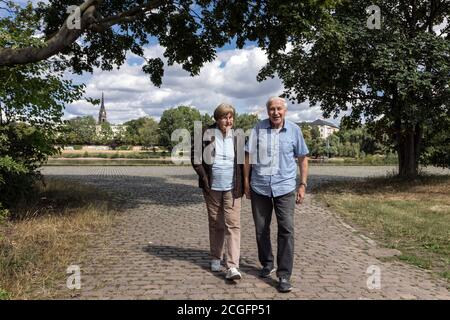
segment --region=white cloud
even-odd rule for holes
[[[435,33],[444,37],[445,36],[449,33],[447,32],[443,34],[442,35],[442,31],[448,26],[449,22],[447,18],[448,17],[445,17],[442,23],[438,25],[434,26],[433,25],[433,30]]]
[[[103,91],[105,95],[105,103],[108,120],[113,123],[120,123],[146,115],[154,116],[158,121],[164,110],[181,105],[190,105],[199,109],[202,113],[207,112],[212,114],[216,106],[223,102],[228,102],[235,106],[239,113],[250,112],[257,112],[261,119],[266,117],[265,108],[265,103],[268,97],[281,94],[283,90],[282,82],[277,78],[271,79],[261,82],[257,82],[256,78],[258,71],[267,63],[267,57],[261,49],[252,47],[219,51],[214,61],[205,64],[198,76],[192,77],[177,64],[169,67],[166,60],[163,56],[163,48],[158,45],[154,45],[145,49],[145,57],[150,58],[161,57],[165,63],[165,72],[161,88],[155,87],[151,82],[148,75],[143,73],[141,69],[144,60],[133,55],[128,56],[127,63],[120,68],[107,72],[96,69],[92,75],[84,75],[78,78],[86,83],[86,97],[100,98]],[[296,121],[305,121],[314,120],[321,117],[320,108],[310,108],[308,102],[297,105],[289,104],[288,119]],[[98,106],[93,106],[83,100],[70,104],[66,109],[66,118],[82,115],[92,115],[97,118]]]

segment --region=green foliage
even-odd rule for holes
[[[363,125],[353,129],[346,128],[346,125],[341,125],[340,130],[324,139],[320,136],[320,132],[317,126],[301,125],[302,131],[306,143],[312,156],[316,158],[324,156],[333,157],[363,158],[367,156],[376,154],[383,155],[389,152],[389,146],[378,142],[376,140],[369,132],[367,125]],[[367,159],[368,163],[372,161],[371,159]]]
[[[119,142],[131,145],[142,145],[146,147],[154,146],[159,144],[159,131],[158,124],[153,118],[149,117],[142,117],[137,119],[131,120],[124,123],[125,128],[123,132],[115,134],[115,139]]]
[[[235,117],[234,124],[234,128],[236,129],[240,129],[244,130],[244,132],[248,130],[253,128],[259,120],[258,121],[258,116],[253,114],[239,114],[237,113]]]
[[[51,132],[45,131],[35,126],[31,126],[24,123],[12,123],[0,127],[0,136],[2,136],[2,143],[0,146],[0,202],[7,208],[22,198],[28,196],[32,190],[32,182],[40,176],[36,170],[49,156],[57,153],[58,149],[53,146],[54,139]]]
[[[0,300],[9,300],[10,296],[10,294],[6,291],[0,288]]]
[[[122,145],[118,147],[117,146],[117,150],[131,150],[132,148],[132,146],[128,145]]]
[[[302,134],[304,138],[307,145],[310,145],[310,142],[312,138],[311,133],[311,126],[307,125],[301,125]]]
[[[163,113],[159,124],[160,134],[160,144],[165,147],[172,149],[178,142],[171,141],[171,136],[174,131],[178,129],[187,129],[192,135],[194,128],[194,121],[202,121],[202,117],[200,113],[197,109],[187,106],[179,106],[179,107],[166,110]]]
[[[442,116],[440,123],[434,126],[430,126],[426,127],[424,133],[425,139],[422,156],[421,160],[424,165],[432,165],[439,166],[445,168],[450,167],[450,116]]]
[[[287,41],[292,41],[291,36],[284,31],[307,32],[312,24],[321,18],[324,9],[341,0],[310,1],[233,1],[223,0],[133,1],[111,0],[99,0],[92,3],[88,10],[82,12],[83,31],[70,30],[64,38],[51,39],[61,47],[51,55],[58,55],[59,67],[80,74],[84,71],[91,72],[97,67],[107,71],[124,63],[129,52],[141,57],[146,61],[142,66],[143,71],[148,74],[152,82],[159,87],[162,83],[163,63],[159,58],[144,58],[144,47],[156,39],[163,49],[169,65],[177,63],[192,75],[198,74],[203,64],[216,58],[216,49],[225,46],[231,39],[235,39],[238,47],[242,48],[247,40],[253,41],[262,46],[267,46],[269,54],[285,49]],[[26,20],[34,21],[35,28],[29,35],[30,40],[35,38],[39,41],[53,37],[66,22],[68,6],[83,4],[82,0],[51,0],[47,2],[40,2],[35,10],[28,4]],[[12,53],[27,62],[41,60],[38,49]],[[15,47],[14,37],[10,36],[3,47]],[[41,38],[34,35],[36,30],[43,31]],[[40,46],[30,41],[29,48],[34,48]]]
[[[283,82],[288,97],[299,102],[309,99],[312,104],[320,103],[325,118],[351,108],[347,121],[354,124],[359,123],[363,117],[371,126],[372,134],[379,139],[383,134],[399,155],[399,172],[403,175],[417,174],[418,159],[425,160],[429,154],[424,152],[424,146],[439,148],[439,138],[433,139],[439,133],[430,129],[435,126],[442,129],[443,120],[450,112],[450,43],[448,35],[434,32],[433,28],[450,18],[449,4],[437,0],[433,6],[427,1],[416,1],[413,7],[402,1],[381,0],[376,3],[381,9],[382,19],[381,29],[367,29],[367,0],[341,1],[333,10],[326,10],[310,32],[302,32],[302,27],[295,27],[296,23],[303,24],[302,17],[290,13],[291,21],[279,24],[279,38],[291,37],[292,51],[269,50],[269,62],[259,75],[260,80],[277,74]],[[440,160],[440,156],[427,159],[430,164]],[[432,153],[443,155],[436,148]]]
[[[114,136],[111,126],[108,122],[104,122],[99,125],[99,129],[97,133],[96,131],[94,142],[97,144],[104,145],[111,144],[113,140]],[[98,128],[95,125],[94,128]]]
[[[10,213],[8,209],[3,208],[2,204],[0,202],[0,224],[7,219],[10,215]]]
[[[201,119],[203,127],[207,127],[211,125],[215,122],[212,116],[207,113],[205,113],[202,117],[202,119]]]
[[[40,176],[37,169],[47,160],[48,156],[56,154],[59,150],[54,145],[63,123],[61,119],[63,113],[64,105],[80,98],[84,87],[80,85],[74,85],[70,80],[64,80],[62,72],[57,70],[51,61],[42,61],[37,63],[10,67],[0,67],[0,204],[7,208],[20,199],[31,193],[34,180]],[[39,22],[29,6],[20,11],[13,3],[7,3],[12,10],[16,10],[16,14],[11,17],[0,18],[0,46],[15,46],[42,45],[42,40],[33,36]]]
[[[141,139],[139,131],[144,125],[146,123],[147,119],[146,117],[142,117],[140,118],[131,120],[124,123],[125,128],[126,127],[124,135],[124,139],[125,143],[132,145],[138,145],[141,143]]]
[[[140,143],[143,146],[148,148],[149,147],[154,146],[159,144],[159,130],[158,123],[152,118],[145,118],[145,120],[142,125],[138,130]]]
[[[95,119],[91,116],[84,116],[80,117],[77,117],[66,121],[63,133],[60,137],[60,142],[64,144],[73,144],[77,145],[92,144],[96,141],[96,123]]]
[[[85,40],[69,45],[64,51],[64,59],[75,73],[86,71],[92,72],[94,67],[99,67],[105,70],[110,70],[116,65],[121,65],[125,62],[127,52],[131,52],[144,58],[144,46],[149,44],[150,39],[157,39],[161,46],[165,49],[164,56],[168,58],[168,65],[178,63],[187,71],[193,75],[198,74],[202,65],[206,62],[212,61],[215,57],[215,48],[223,46],[240,31],[246,15],[260,10],[261,4],[250,4],[242,2],[238,5],[229,1],[193,1],[189,0],[171,1],[164,1],[156,9],[140,14],[138,9],[136,16],[121,14],[148,3],[139,1],[108,0],[95,5],[95,15],[99,17],[127,16],[129,21],[120,23],[118,27],[106,28],[99,32],[90,31],[85,33]],[[45,36],[49,36],[55,33],[64,22],[67,16],[65,8],[83,1],[59,0],[43,4],[37,9],[37,16],[42,18]],[[146,58],[141,70],[149,75],[150,80],[157,86],[161,86],[163,73],[163,62],[158,58]]]

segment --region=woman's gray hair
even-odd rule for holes
[[[271,105],[272,102],[278,100],[282,101],[285,108],[287,108],[287,103],[285,99],[281,97],[275,96],[273,96],[269,98],[266,103],[266,109],[268,110],[270,105]]]
[[[222,103],[215,109],[214,114],[214,119],[217,121],[223,117],[226,116],[230,113],[234,116],[233,117],[235,116],[235,110],[233,106],[227,103]]]

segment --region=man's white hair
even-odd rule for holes
[[[277,96],[273,96],[271,97],[267,100],[266,105],[267,110],[268,110],[270,105],[271,105],[272,102],[277,100],[282,101],[285,108],[287,109],[287,103],[285,99],[281,97]]]

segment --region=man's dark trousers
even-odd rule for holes
[[[263,267],[272,269],[274,266],[274,260],[270,238],[270,226],[273,208],[275,211],[278,226],[277,245],[277,277],[285,277],[289,279],[292,273],[293,266],[294,244],[294,221],[295,199],[295,190],[289,193],[278,197],[268,197],[257,193],[251,189],[251,201],[253,217],[255,225],[258,250],[258,258]]]

